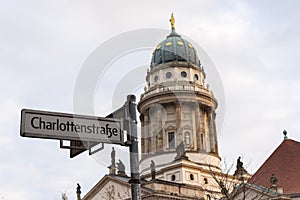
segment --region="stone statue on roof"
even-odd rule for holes
[[[176,152],[177,154],[175,158],[175,160],[182,159],[188,159],[188,158],[185,154],[185,145],[183,141],[176,147]]]
[[[111,158],[111,165],[114,166],[116,165],[115,161],[115,157],[116,153],[114,147],[112,147]]]
[[[76,193],[77,195],[77,200],[81,200],[81,187],[79,183],[77,183]]]
[[[118,164],[117,162],[118,175],[123,175],[124,176],[125,175],[126,177],[125,170],[125,166],[121,160],[119,158]]]
[[[243,162],[241,162],[241,157],[238,157],[237,162],[237,169],[242,169],[243,167]]]
[[[243,177],[243,176],[248,174],[248,172],[244,169],[243,164],[242,160],[241,162],[241,157],[238,157],[236,167],[236,172],[235,170],[234,176]]]

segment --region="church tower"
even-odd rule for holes
[[[146,76],[147,85],[138,105],[138,109],[140,113],[141,127],[141,152],[142,154],[140,164],[141,176],[147,180],[151,180],[151,163],[155,163],[156,179],[178,183],[185,183],[198,186],[208,184],[208,180],[211,179],[211,172],[221,172],[220,165],[220,158],[218,152],[218,147],[215,120],[217,107],[218,103],[212,92],[208,87],[206,83],[206,75],[193,44],[186,40],[176,33],[174,24],[175,22],[173,14],[170,19],[171,25],[171,32],[166,38],[158,44],[152,55],[151,64]]]

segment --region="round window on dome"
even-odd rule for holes
[[[182,41],[178,41],[177,43],[179,46],[183,46],[183,42]]]
[[[164,45],[169,46],[173,45],[172,44],[172,42],[168,42]]]
[[[171,72],[167,72],[166,74],[166,78],[168,78],[168,79],[172,77],[172,73]]]
[[[181,77],[184,78],[186,78],[187,77],[187,73],[184,71],[181,72]]]
[[[161,48],[161,44],[159,44],[156,48],[156,49],[160,49]]]
[[[191,43],[188,43],[188,45],[190,48],[194,48],[193,47]]]
[[[194,80],[196,81],[199,80],[199,77],[196,73],[194,76]]]
[[[154,78],[154,82],[157,82],[158,80],[158,76],[155,76]]]

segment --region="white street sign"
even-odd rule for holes
[[[62,113],[43,111],[23,109],[21,113],[21,128],[20,130],[21,136],[28,137],[43,138],[48,139],[71,140],[97,142],[119,144],[123,144],[123,133],[121,128],[121,124],[120,120],[116,119],[107,118],[103,118],[91,116],[78,115]]]

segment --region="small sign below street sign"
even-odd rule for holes
[[[94,142],[80,141],[73,140],[69,141],[69,145],[64,145],[62,139],[60,142],[60,148],[70,149],[70,158],[73,158],[78,155],[86,151],[88,149],[90,154],[100,150],[103,146],[103,143]],[[93,150],[91,149],[98,145],[101,144],[102,144],[102,146],[101,148],[99,148],[95,151],[96,150],[92,151]]]
[[[21,113],[21,127],[20,132],[22,137],[30,137],[50,139],[68,140],[85,141],[103,143],[124,144],[123,133],[121,127],[121,123],[119,119],[103,118],[91,116],[78,115],[62,113],[44,111],[23,109]]]

